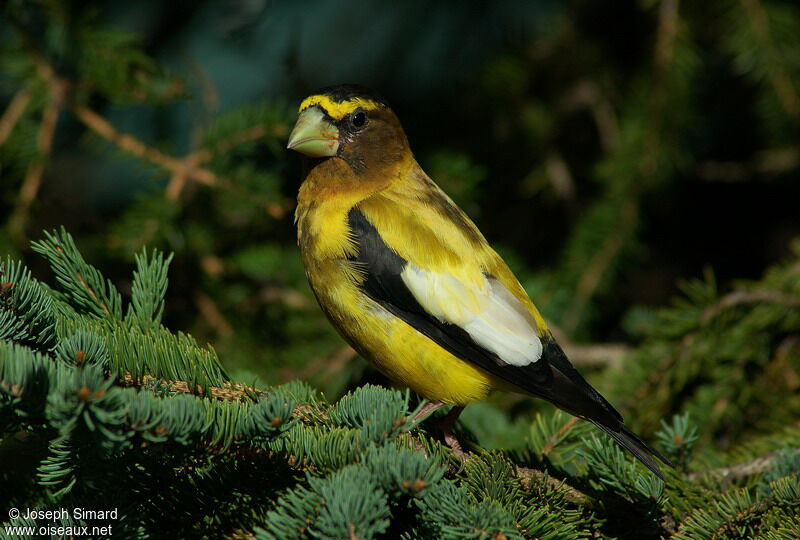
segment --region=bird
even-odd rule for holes
[[[429,401],[416,417],[420,418],[447,404],[453,408],[440,422],[445,441],[459,457],[465,455],[451,429],[462,410],[495,390],[513,391],[547,400],[559,408],[596,425],[659,477],[664,478],[656,459],[669,466],[671,462],[625,425],[622,416],[572,365],[519,281],[472,221],[417,163],[398,117],[379,93],[361,85],[345,84],[318,89],[302,101],[286,148],[303,154],[303,176],[296,207],[297,241],[310,286],[327,319],[360,355],[390,379],[415,391]]]

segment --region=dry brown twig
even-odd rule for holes
[[[357,355],[356,351],[348,345],[345,345],[329,354],[322,355],[308,362],[300,373],[301,377],[306,377],[324,372],[330,374],[334,374],[343,369],[343,367]]]
[[[778,452],[773,452],[749,461],[730,466],[704,471],[689,473],[688,478],[693,481],[697,481],[708,476],[724,482],[744,478],[758,474],[770,467]]]
[[[560,344],[572,364],[581,367],[610,367],[614,369],[621,367],[626,356],[631,352],[631,348],[627,345],[622,343],[602,343],[576,344],[571,341],[560,328],[550,324],[550,329],[554,336]]]
[[[141,387],[150,385],[167,386],[171,392],[190,394],[203,396],[205,394],[202,388],[193,387],[188,382],[179,380],[171,381],[164,381],[147,374],[137,379],[128,374],[126,374],[118,379],[123,386],[132,387]],[[251,400],[253,396],[263,396],[268,395],[266,391],[262,390],[239,383],[226,382],[223,386],[213,386],[209,388],[210,398],[228,401],[234,401]]]
[[[800,150],[796,148],[774,148],[758,152],[753,160],[742,162],[707,161],[699,163],[696,170],[698,177],[706,181],[725,182],[734,182],[747,181],[757,177],[767,180],[773,177],[793,171],[800,166]]]
[[[22,238],[27,224],[30,208],[38,193],[42,180],[45,168],[50,156],[58,119],[65,96],[67,85],[53,76],[52,68],[40,62],[38,71],[41,78],[47,83],[49,90],[49,100],[44,108],[37,138],[37,155],[28,167],[7,225],[9,233],[13,238]],[[11,111],[18,118],[9,120],[9,133],[24,111],[25,97],[19,99],[24,103],[17,103],[20,112]],[[13,101],[9,108],[14,105]]]
[[[0,120],[0,147],[4,144],[19,121],[22,117],[33,97],[33,93],[31,89],[26,87],[18,91],[10,101]]]
[[[211,297],[203,293],[198,293],[195,297],[195,303],[203,317],[218,334],[223,337],[231,337],[234,333],[234,329],[221,312]]]
[[[755,291],[740,290],[734,291],[721,297],[717,302],[705,310],[701,317],[701,323],[706,324],[720,313],[729,308],[744,304],[766,303],[781,304],[791,307],[800,307],[800,298],[780,293],[781,292],[767,290]]]
[[[40,76],[50,88],[52,98],[43,115],[43,123],[39,139],[39,158],[31,166],[21,189],[18,206],[20,215],[24,216],[35,197],[41,182],[41,177],[52,143],[52,137],[59,111],[64,105],[91,131],[114,144],[122,150],[164,169],[170,173],[170,180],[165,190],[165,196],[170,200],[177,200],[188,179],[207,186],[219,186],[223,183],[217,175],[202,165],[220,153],[229,151],[239,145],[255,141],[270,135],[284,135],[285,126],[252,126],[221,141],[211,148],[204,148],[193,152],[180,159],[165,153],[147,144],[130,134],[118,131],[110,122],[88,106],[72,102],[68,97],[69,81],[58,76],[50,65],[39,54],[34,56]],[[23,90],[16,95],[0,119],[0,145],[6,139],[26,108],[31,98],[30,90]],[[286,203],[264,202],[265,210],[274,217],[281,219],[292,206]]]
[[[148,145],[129,134],[120,132],[107,120],[88,107],[74,103],[70,103],[69,108],[83,124],[100,136],[114,143],[121,149],[133,155],[167,170],[174,175],[179,174],[184,174],[191,179],[205,185],[213,186],[218,184],[218,178],[214,173],[206,169],[192,166],[194,161],[189,162],[167,155],[155,148]]]

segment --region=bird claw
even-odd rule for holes
[[[451,450],[452,455],[459,459],[460,465],[455,474],[460,473],[469,457],[468,453],[464,451],[460,442],[456,436],[452,433],[452,428],[461,412],[463,411],[463,407],[456,406],[446,415],[437,422],[442,432],[444,441]],[[413,417],[412,422],[416,423],[421,421],[443,406],[444,404],[440,402],[429,402]],[[422,444],[418,442],[418,449],[425,449]]]
[[[456,474],[462,472],[469,457],[469,453],[463,450],[460,442],[454,434],[448,431],[444,433],[445,443],[450,447],[452,455],[459,459],[459,466],[455,473]]]

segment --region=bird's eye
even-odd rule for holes
[[[350,120],[351,123],[354,128],[359,129],[363,128],[367,123],[367,114],[363,111],[356,111],[351,115]]]

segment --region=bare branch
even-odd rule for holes
[[[732,292],[720,298],[716,303],[705,310],[701,318],[701,323],[705,324],[715,317],[721,312],[728,308],[743,304],[764,303],[782,304],[792,307],[800,307],[800,298],[769,290],[753,291],[740,290]]]
[[[0,119],[0,147],[4,144],[23,114],[32,99],[32,92],[30,88],[24,88],[15,94]]]
[[[599,343],[577,344],[572,342],[560,328],[554,325],[550,325],[550,330],[559,343],[572,364],[582,367],[603,367],[620,368],[626,355],[631,352],[631,348],[627,345],[623,343]]]
[[[58,119],[62,94],[62,89],[54,85],[51,89],[51,98],[44,109],[37,139],[37,147],[38,155],[28,167],[16,201],[7,225],[10,235],[15,238],[22,238],[27,224],[30,208],[40,188],[45,167],[50,155]]]
[[[707,161],[699,163],[696,169],[698,177],[707,181],[738,182],[748,180],[757,175],[768,178],[792,171],[800,167],[800,151],[795,148],[776,148],[759,152],[754,160],[743,162],[731,162]]]
[[[213,300],[207,295],[203,293],[198,293],[195,297],[195,303],[206,321],[214,328],[219,335],[225,337],[229,337],[233,335],[234,331],[232,326],[225,318]]]
[[[571,173],[567,164],[559,152],[555,149],[551,149],[548,153],[545,160],[545,170],[551,182],[554,191],[559,198],[566,200],[573,200],[575,195],[575,183]]]
[[[759,474],[771,466],[772,462],[779,452],[772,452],[752,460],[731,466],[715,469],[690,473],[687,477],[694,482],[704,477],[709,476],[721,481],[729,481]]]
[[[573,364],[580,367],[590,367],[597,368],[606,366],[615,369],[622,367],[624,359],[631,351],[630,347],[621,343],[600,343],[598,344],[571,344],[563,347],[565,352]]]
[[[102,137],[112,142],[122,149],[144,160],[159,166],[174,174],[184,174],[188,177],[200,183],[211,186],[216,185],[219,181],[214,173],[205,169],[192,167],[192,164],[165,154],[141,141],[130,134],[120,132],[104,118],[88,107],[72,103],[69,108],[87,127]]]

